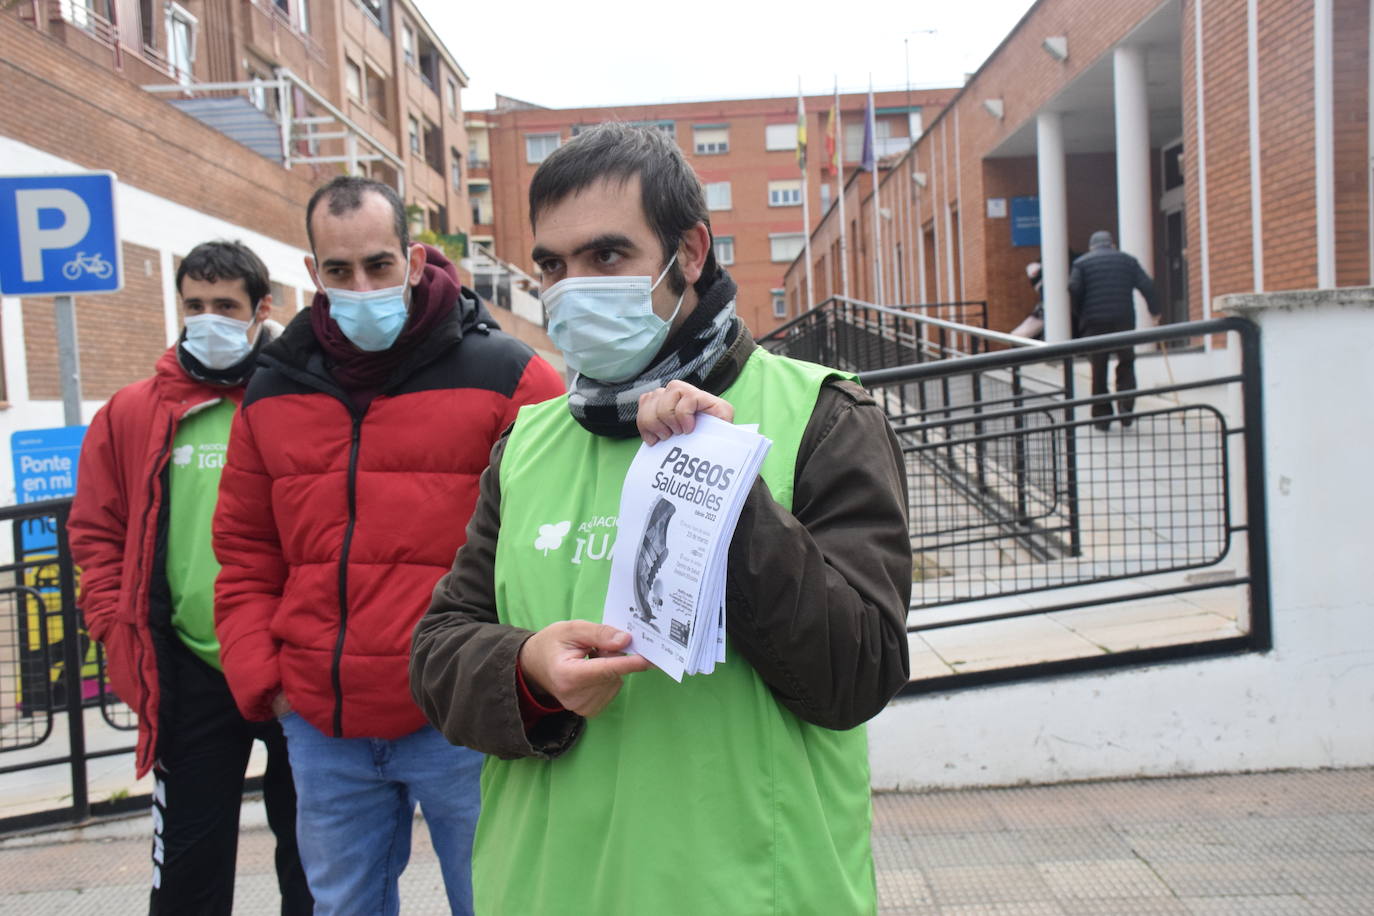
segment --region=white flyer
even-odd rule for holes
[[[617,543],[602,620],[632,634],[628,652],[640,654],[679,682],[685,674],[710,672],[723,655],[725,562],[738,514],[771,442],[757,433],[703,414],[697,416],[694,432],[640,448],[627,473],[621,495]]]

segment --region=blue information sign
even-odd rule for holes
[[[1038,196],[1011,197],[1010,207],[1011,244],[1016,247],[1037,247],[1041,244]]]
[[[12,432],[11,446],[17,502],[20,504],[75,495],[78,461],[82,442],[87,426],[72,426],[56,428]],[[57,542],[52,518],[25,521],[22,531],[22,547],[24,554],[56,550]]]
[[[0,177],[0,293],[15,296],[48,296],[113,292],[122,288],[122,268],[114,202],[115,175],[109,171],[74,174]]]

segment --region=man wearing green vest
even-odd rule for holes
[[[735,283],[715,262],[701,185],[671,138],[656,130],[609,124],[585,132],[546,158],[530,185],[530,211],[551,337],[577,374],[569,396],[525,408],[493,452],[464,546],[414,633],[411,690],[431,721],[452,741],[487,752],[473,866],[476,912],[487,914],[855,914],[876,910],[865,721],[880,711],[907,677],[906,617],[911,567],[902,454],[881,410],[863,390],[833,370],[772,355],[757,346],[734,313]],[[600,623],[613,554],[621,485],[639,444],[691,431],[697,412],[757,426],[774,444],[747,498],[730,547],[727,586],[727,660],[712,673],[675,682],[640,657],[623,655],[629,635]]]
[[[239,713],[224,677],[214,626],[214,586],[219,567],[211,548],[211,528],[232,420],[262,346],[281,328],[269,320],[272,304],[268,271],[254,252],[239,242],[211,241],[194,247],[181,262],[174,278],[185,325],[178,341],[160,357],[153,376],[119,390],[95,415],[83,441],[78,486],[68,525],[72,555],[82,572],[80,607],[90,634],[104,645],[109,676],[116,692],[139,716],[136,775],[154,770],[151,913],[229,914],[232,910],[240,808],[253,741],[262,740],[268,751],[263,786],[267,819],[277,838],[276,864],[282,914],[310,914],[314,906],[295,842],[296,797],[282,729],[277,722],[251,723]]]

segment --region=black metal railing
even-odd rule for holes
[[[1205,652],[1266,649],[1270,645],[1262,472],[1258,330],[1240,319],[1182,324],[1047,345],[1017,340],[976,327],[956,328],[921,312],[835,299],[761,339],[762,346],[855,372],[886,408],[906,455],[913,557],[912,633],[916,636],[1032,617],[1066,623],[1071,612],[1154,602],[1205,602],[1218,594],[1245,594],[1233,625],[1194,638],[1175,625],[1177,632],[1143,636],[1141,645],[1100,646],[1086,657],[961,667],[956,661],[914,689],[1033,676],[1050,669],[1100,667]],[[1093,354],[1140,348],[1169,378],[1136,390],[1133,399],[1084,393]],[[1210,337],[1239,358],[1240,370],[1173,380],[1168,354],[1179,342]],[[1115,420],[1104,432],[1092,407],[1114,404]]]
[[[91,803],[86,763],[93,758],[132,753],[133,745],[92,749],[88,743],[88,709],[96,708],[104,727],[122,731],[136,728],[135,715],[109,690],[101,647],[89,639],[76,608],[76,574],[67,544],[66,525],[71,499],[54,499],[0,508],[0,523],[11,525],[12,560],[0,566],[0,744],[0,775],[49,767],[67,767],[70,773],[69,806],[0,819],[0,832],[62,821],[82,821],[95,813],[110,812],[128,807],[118,802]],[[46,754],[41,746],[51,739],[60,746]]]

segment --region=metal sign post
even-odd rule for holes
[[[74,297],[62,294],[54,299],[56,333],[57,333],[59,371],[63,404],[63,420],[65,426],[78,426],[82,424],[81,404],[80,364],[77,337]]]
[[[0,177],[0,294],[15,296],[54,296],[61,386],[65,424],[73,426],[81,424],[81,392],[74,295],[115,292],[122,288],[122,257],[115,216],[115,175],[110,172]]]

